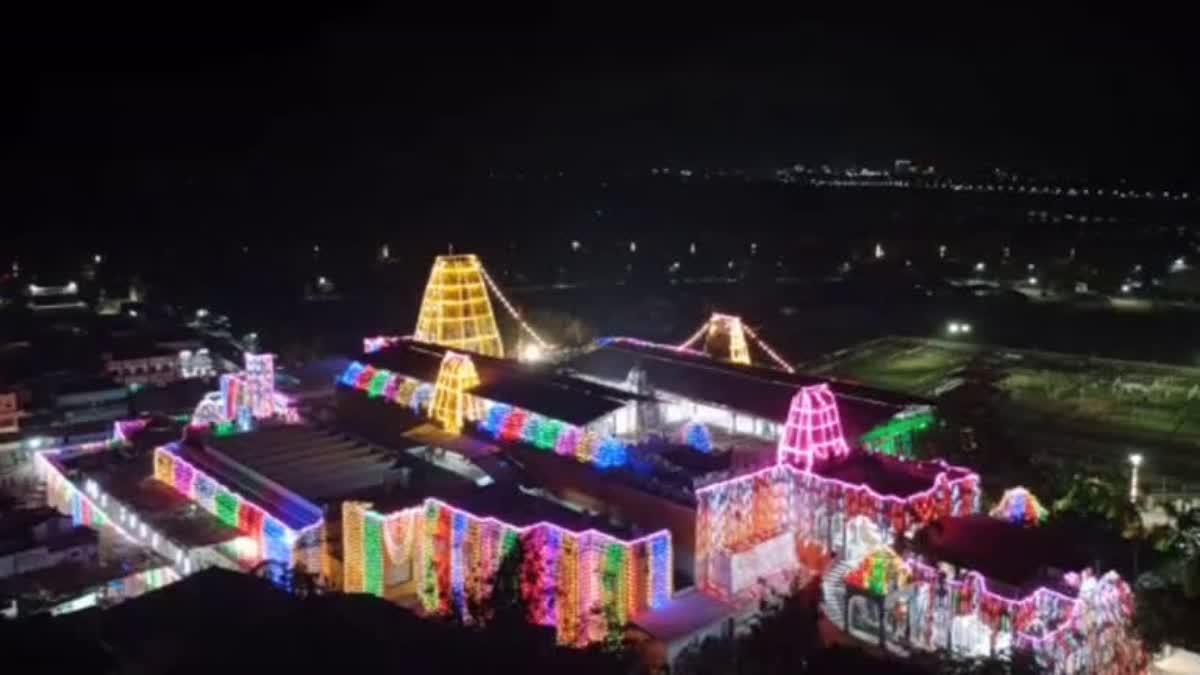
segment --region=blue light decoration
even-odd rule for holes
[[[464,543],[466,538],[467,518],[462,512],[454,511],[451,521],[452,530],[451,535],[450,563],[451,577],[451,599],[453,606],[461,610],[466,608],[465,595],[465,576],[466,558],[464,548]]]
[[[601,442],[595,454],[594,462],[598,467],[605,468],[610,468],[624,465],[627,461],[627,451],[625,446],[617,439],[611,436],[606,436]]]
[[[412,408],[414,413],[420,413],[423,409],[427,409],[433,397],[435,387],[431,384],[422,382],[415,390],[412,401]]]
[[[689,446],[704,453],[711,453],[712,449],[712,444],[710,432],[702,422],[696,421],[691,421],[684,426],[682,435],[684,443]]]
[[[651,549],[651,594],[650,605],[653,609],[665,606],[671,597],[671,562],[670,539],[667,535],[653,537],[650,543]]]
[[[340,384],[350,387],[355,387],[356,383],[364,368],[363,364],[354,360],[348,365],[346,369],[338,380]]]
[[[500,404],[496,404],[491,406],[486,415],[485,419],[481,424],[482,429],[489,435],[493,437],[498,437],[505,419],[511,411],[511,406]]]
[[[292,562],[292,554],[291,545],[287,542],[286,529],[275,517],[268,516],[264,519],[262,528],[264,544],[262,554],[265,559],[272,560],[288,565]]]

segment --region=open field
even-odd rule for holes
[[[995,406],[1017,436],[1037,437],[1039,446],[1056,453],[1080,454],[1103,463],[1123,462],[1130,452],[1142,452],[1147,458],[1146,475],[1200,483],[1200,369],[1043,352],[1014,350],[981,344],[889,337],[844,350],[811,366],[810,372],[934,398],[967,378],[988,380],[1001,391]]]

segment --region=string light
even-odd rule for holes
[[[550,344],[543,339],[524,319],[500,289],[485,268],[480,266],[480,271],[484,279],[488,286],[499,299],[512,318],[519,324],[521,328],[535,340],[542,349],[550,349]]]
[[[781,368],[789,373],[795,373],[795,369],[790,365],[748,326],[743,326],[745,331],[766,354]]]
[[[383,516],[356,502],[343,505],[344,588],[382,595],[383,587],[371,579],[386,574],[372,540],[386,542],[386,534],[375,537],[374,529],[383,533],[392,522],[421,523],[423,531],[413,536],[422,543],[415,566],[422,571],[419,586],[422,604],[428,612],[464,611],[473,585],[493,576],[519,537],[527,543],[527,564],[532,561],[533,584],[527,588],[537,622],[556,627],[559,643],[575,645],[588,641],[583,629],[591,609],[597,601],[623,625],[633,613],[664,606],[672,593],[671,533],[665,529],[634,540],[623,540],[594,530],[572,531],[546,521],[520,527],[493,517],[483,517],[434,498],[427,498],[423,505]],[[602,566],[580,565],[580,557],[587,551],[602,551]],[[589,589],[601,589],[602,595],[593,598]],[[632,594],[634,587],[647,589],[645,594]],[[392,556],[393,565],[404,558]],[[634,564],[639,559],[647,561],[645,565]],[[589,583],[585,577],[596,575]]]
[[[742,322],[740,317],[722,314],[713,313],[707,323],[708,329],[708,342],[712,342],[716,336],[723,334],[727,336],[729,353],[728,360],[733,363],[747,365],[751,363],[749,352],[746,342]]]

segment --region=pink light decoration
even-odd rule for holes
[[[844,439],[835,397],[827,384],[822,384],[802,387],[792,400],[786,424],[779,441],[777,459],[780,463],[790,461],[810,472],[815,461],[843,457],[849,454],[849,448]]]
[[[401,336],[394,336],[381,335],[377,336],[369,336],[363,338],[363,353],[370,353],[377,352],[400,341],[405,338]]]
[[[707,353],[690,348],[684,345],[671,345],[644,340],[636,338],[626,337],[608,337],[597,340],[598,344],[602,346],[609,344],[625,344],[636,347],[641,347],[686,354],[707,359],[711,358]]]

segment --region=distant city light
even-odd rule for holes
[[[637,249],[637,245],[635,241],[631,241],[630,244],[629,249],[631,253],[636,253]]]
[[[986,264],[981,261],[975,264],[974,268],[976,272],[983,272],[986,268]]]
[[[319,245],[314,244],[313,246],[313,250],[314,254],[320,253],[320,249]]]
[[[573,240],[571,243],[571,249],[576,252],[580,250],[581,246],[581,243],[577,240]]]
[[[317,282],[319,286],[323,286],[327,285],[328,281],[326,277],[324,276],[319,276]]]
[[[1120,289],[1122,293],[1130,293],[1132,289],[1131,285],[1127,283],[1125,283],[1121,285]]]
[[[1032,276],[1028,278],[1028,284],[1034,286],[1038,285],[1039,281],[1037,277],[1036,276]]]
[[[195,314],[197,318],[201,319],[205,318],[209,316],[209,311],[206,307],[197,309]]]
[[[1181,272],[1188,270],[1189,268],[1184,257],[1178,257],[1171,263],[1170,272],[1174,273]]]
[[[947,332],[952,335],[962,335],[971,333],[972,327],[970,323],[957,321],[950,321],[947,326]]]
[[[944,259],[946,255],[947,251],[947,246],[943,244],[939,246],[939,259]]]
[[[130,309],[128,313],[130,317],[136,318],[139,316],[139,312],[135,309]]]
[[[103,256],[98,253],[94,255],[93,259],[95,264],[99,264],[103,262]]]
[[[693,241],[691,244],[690,242],[689,250],[691,255],[695,255],[697,249],[696,245]]]
[[[380,258],[387,261],[390,257],[390,249],[388,244],[381,245]]]
[[[877,243],[874,250],[874,256],[876,259],[880,259],[884,258],[885,254],[884,250],[881,244]]]
[[[755,255],[757,250],[758,244],[756,243],[751,243],[750,247],[751,253],[751,255]]]
[[[1027,268],[1030,272],[1031,271],[1035,270],[1036,266],[1032,263],[1027,264]]]

